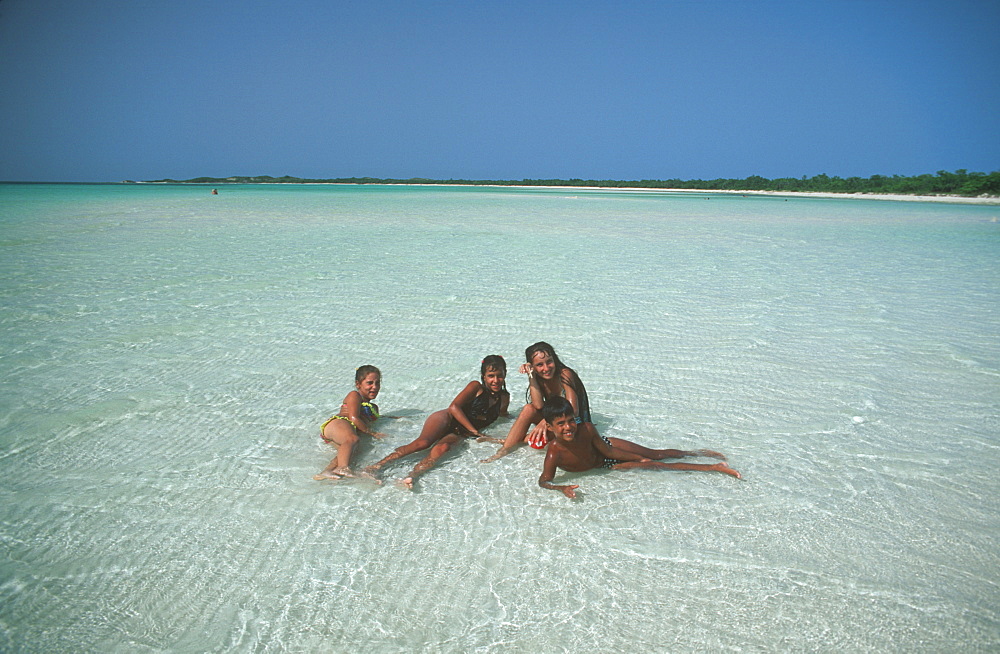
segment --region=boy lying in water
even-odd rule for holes
[[[671,449],[655,450],[617,438],[608,439],[600,435],[592,423],[576,423],[572,404],[564,398],[557,396],[546,401],[543,407],[542,414],[555,438],[548,447],[541,476],[538,483],[540,487],[563,492],[568,498],[575,498],[577,485],[555,485],[551,483],[557,468],[570,472],[580,472],[596,468],[606,468],[618,470],[638,469],[666,469],[722,472],[740,479],[740,473],[726,464],[722,454],[708,450],[700,450],[691,452]],[[658,459],[681,458],[687,456],[701,456],[717,458],[723,460],[715,464],[664,463]]]

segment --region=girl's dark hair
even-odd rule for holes
[[[362,382],[370,373],[376,373],[381,380],[381,371],[376,366],[370,365],[362,365],[356,369],[355,382],[356,384]]]
[[[484,377],[488,370],[493,369],[503,373],[503,376],[506,377],[507,368],[504,358],[500,355],[489,355],[481,361],[481,381],[485,389]],[[506,391],[505,381],[501,389],[501,393]]]
[[[538,342],[525,349],[525,359],[527,363],[531,363],[531,360],[534,355],[541,352],[551,356],[556,366],[557,372],[561,372],[562,369],[566,367],[560,360],[558,356],[555,352],[552,346],[545,342]]]
[[[566,367],[560,360],[553,347],[545,342],[538,342],[525,349],[525,361],[530,364],[534,355],[538,353],[544,353],[552,358],[556,367],[556,375],[560,376]],[[530,403],[530,386],[525,392],[526,403]]]

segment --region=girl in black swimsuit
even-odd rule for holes
[[[403,487],[412,489],[415,478],[433,467],[448,450],[463,437],[490,438],[479,432],[501,416],[506,416],[510,397],[505,385],[506,363],[501,355],[491,355],[482,360],[480,381],[471,381],[455,398],[448,409],[437,411],[428,417],[418,438],[406,445],[400,447],[380,461],[364,469],[363,474],[373,476],[382,469],[385,464],[413,453],[431,448],[429,454],[405,477],[398,482]]]

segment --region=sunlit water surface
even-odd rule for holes
[[[0,651],[443,651],[996,651],[1000,646],[999,482],[1000,382],[1000,208],[913,203],[557,190],[380,187],[226,186],[214,197],[203,187],[1,185],[0,204]],[[498,463],[481,464],[496,446],[467,442],[408,492],[392,485],[417,459],[386,470],[386,484],[312,481],[335,452],[318,438],[319,424],[338,409],[361,363],[383,370],[382,410],[404,418],[379,423],[389,438],[362,446],[355,461],[365,466],[416,437],[428,413],[445,407],[491,352],[507,357],[514,403],[524,398],[525,379],[514,371],[528,343],[548,340],[586,382],[600,431],[653,446],[721,449],[745,479],[702,473],[605,471],[558,476],[582,487],[577,502],[536,486],[543,454],[525,447]],[[502,437],[511,423],[504,419],[487,431]]]

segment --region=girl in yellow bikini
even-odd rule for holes
[[[356,390],[352,391],[345,397],[339,413],[325,422],[321,428],[321,435],[324,440],[338,446],[337,455],[322,472],[314,476],[315,480],[334,479],[355,476],[349,467],[351,454],[359,439],[358,432],[382,439],[386,434],[376,431],[371,427],[379,417],[378,407],[373,401],[379,393],[381,384],[381,374],[377,366],[365,365],[357,369],[355,377]]]

